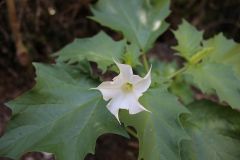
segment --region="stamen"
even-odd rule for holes
[[[133,85],[130,83],[128,82],[122,85],[122,90],[125,92],[131,92],[133,89]]]

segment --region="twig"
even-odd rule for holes
[[[16,55],[20,64],[23,66],[28,66],[30,62],[30,58],[26,48],[23,43],[22,40],[22,36],[20,30],[20,24],[17,18],[16,14],[15,1],[13,0],[8,0],[6,1],[7,3],[8,13],[9,23],[11,28],[12,34],[13,39],[14,39],[16,50]]]

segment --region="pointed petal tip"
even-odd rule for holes
[[[112,58],[115,64],[119,64],[118,59]]]
[[[120,120],[118,116],[115,116],[115,117],[120,125],[121,125],[121,124]]]
[[[151,77],[151,75],[152,65],[151,65],[149,70],[147,74],[145,75],[144,79]]]
[[[93,87],[95,88],[90,88],[87,90],[99,90],[98,87]]]
[[[121,123],[119,117],[118,113],[119,115],[119,108],[115,108],[112,103],[112,99],[107,105],[106,108],[107,106],[107,108],[110,112],[117,120],[119,123],[120,125]]]
[[[145,108],[144,108],[146,112],[153,113],[151,111]]]
[[[119,113],[118,112],[114,113],[113,113],[110,111],[114,116],[120,125],[121,125],[120,119],[119,118],[119,114],[118,116]]]

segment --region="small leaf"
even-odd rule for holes
[[[97,138],[104,133],[114,133],[122,135],[126,135],[123,129],[116,120],[106,108],[106,104],[101,97],[96,91],[89,90],[92,86],[89,80],[84,79],[83,74],[80,79],[73,78],[66,69],[66,66],[35,64],[37,73],[37,84],[33,89],[7,104],[13,110],[13,116],[8,126],[7,131],[4,136],[0,138],[0,157],[4,156],[18,159],[23,154],[30,151],[42,151],[54,153],[57,160],[80,160],[84,159],[85,155],[90,152],[94,152],[95,143]]]
[[[77,39],[73,42],[69,44],[62,49],[58,52],[59,57],[57,59],[58,62],[62,62],[67,61],[70,63],[80,62],[86,59],[90,61],[93,61],[97,63],[99,68],[104,72],[105,72],[108,66],[114,63],[112,59],[121,59],[123,55],[124,51],[124,47],[126,43],[124,40],[116,42],[103,32],[99,33],[93,37],[89,38]]]
[[[226,65],[222,64],[212,63],[207,62],[205,63],[201,63],[197,65],[193,66],[192,66],[187,70],[187,74],[191,75],[193,78],[193,80],[198,87],[204,92],[208,93],[212,91],[212,90],[216,91],[217,95],[219,96],[220,100],[228,102],[231,107],[240,109],[240,100],[239,102],[240,96],[240,81],[236,76],[231,66]]]
[[[102,24],[102,25],[106,26],[123,33],[127,40],[141,48],[144,52],[151,48],[153,44],[158,37],[160,35],[167,29],[168,25],[164,20],[170,13],[169,9],[170,1],[168,0],[163,0],[159,1],[153,0],[130,0],[132,1],[126,0],[100,0],[93,6],[92,11],[95,17],[90,17],[94,20]]]
[[[179,115],[183,113],[189,112],[178,102],[177,98],[170,94],[164,89],[159,88],[151,90],[146,93],[141,100],[143,105],[152,112],[141,112],[140,114],[128,116],[125,112],[121,117],[126,126],[133,126],[137,131],[139,138],[140,148],[139,155],[138,159],[151,160],[180,160],[179,144],[182,139],[188,138],[188,137],[181,125],[179,119]]]
[[[190,60],[192,56],[201,50],[202,48],[200,44],[203,39],[203,33],[199,31],[193,26],[186,21],[184,19],[183,22],[179,27],[178,30],[174,31],[174,34],[178,42],[178,45],[174,47],[173,48],[178,51],[180,56],[184,57],[186,60]]]
[[[240,113],[229,108],[221,106],[212,102],[208,101],[198,101],[200,102],[195,102],[188,106],[188,109],[193,113],[190,115],[184,116],[181,118],[184,127],[192,138],[192,140],[186,140],[182,141],[181,150],[181,154],[182,160],[239,160],[240,154]]]

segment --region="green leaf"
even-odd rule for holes
[[[126,0],[100,0],[92,7],[92,11],[95,17],[90,17],[94,20],[102,24],[102,25],[106,26],[123,33],[127,40],[139,46],[144,52],[150,48],[158,37],[167,29],[168,25],[164,20],[170,13],[169,6],[171,1],[167,0],[160,0],[162,1],[154,0],[130,0],[132,1]]]
[[[122,135],[126,135],[123,129],[116,120],[106,108],[106,104],[102,99],[98,92],[88,89],[94,86],[92,86],[89,80],[84,79],[83,74],[80,79],[73,78],[72,73],[70,74],[66,67],[53,65],[35,64],[37,73],[36,86],[28,92],[7,104],[13,110],[13,116],[9,124],[7,131],[4,136],[0,138],[0,157],[4,156],[18,159],[23,153],[30,151],[43,151],[53,153],[56,155],[56,159],[61,160],[82,160],[87,153],[95,151],[94,150],[96,139],[102,134],[111,132]]]
[[[180,101],[184,104],[185,104],[185,105],[190,103],[194,101],[194,94],[190,85],[186,79],[184,78],[186,77],[181,76],[177,76],[171,84],[170,88],[169,88],[172,93],[177,96],[178,96]]]
[[[202,32],[200,32],[194,27],[185,21],[184,21],[177,31],[174,32],[175,35],[178,41],[178,46],[174,48],[179,51],[181,56],[188,60],[189,69],[187,71],[193,78],[194,83],[203,91],[208,93],[214,91],[215,91],[221,100],[227,102],[234,108],[240,108],[239,100],[240,96],[240,83],[239,79],[235,76],[236,70],[239,71],[240,63],[239,64],[240,57],[238,53],[240,49],[239,45],[230,40],[228,40],[221,34],[207,41],[203,41]],[[203,43],[203,46],[200,44]]]
[[[188,109],[193,113],[190,115],[184,116],[181,118],[184,127],[192,138],[192,140],[184,140],[181,146],[181,154],[182,160],[239,160],[240,154],[240,113],[229,108],[221,106],[212,102],[206,101],[198,101],[200,102],[195,102],[188,106]]]
[[[108,66],[114,63],[112,59],[121,59],[123,55],[124,51],[124,47],[126,43],[124,40],[116,42],[103,32],[99,33],[93,37],[89,38],[77,39],[73,42],[69,44],[62,49],[58,52],[59,57],[57,59],[58,62],[62,62],[67,61],[71,64],[76,62],[80,62],[86,59],[90,61],[93,61],[97,63],[99,68],[104,72],[105,72]]]
[[[226,65],[222,64],[212,63],[207,62],[205,63],[201,63],[194,66],[189,66],[191,67],[187,70],[187,74],[191,75],[193,78],[193,80],[198,87],[204,92],[208,93],[212,91],[212,90],[216,91],[217,95],[219,96],[220,100],[228,102],[228,103],[231,107],[240,109],[240,81],[236,76],[231,66]]]
[[[133,67],[134,66],[141,65],[141,62],[139,60],[139,56],[141,55],[141,51],[139,49],[137,45],[131,44],[129,45],[127,45],[126,48],[126,53],[124,55],[124,60],[126,64],[128,64]]]
[[[200,44],[203,39],[203,33],[199,31],[193,26],[186,21],[184,19],[183,22],[179,27],[178,30],[174,31],[174,34],[178,42],[178,45],[174,47],[173,48],[179,52],[178,54],[183,57],[187,60],[190,60],[192,56],[201,50],[202,48]]]
[[[209,55],[209,60],[215,62],[221,63],[228,64],[234,67],[234,68],[238,74],[239,78],[240,76],[240,44],[237,43],[232,40],[225,38],[223,34],[221,33],[208,40],[204,41],[204,47],[209,47],[213,48],[213,49]]]
[[[189,112],[178,102],[176,97],[170,94],[164,89],[159,88],[157,89],[150,90],[142,97],[141,102],[145,107],[152,112],[142,112],[138,114],[129,116],[126,113],[121,115],[121,119],[122,119],[126,126],[133,126],[137,131],[140,146],[139,157],[138,159],[151,160],[180,160],[179,144],[181,140],[188,137],[181,125],[179,119],[180,114]]]

